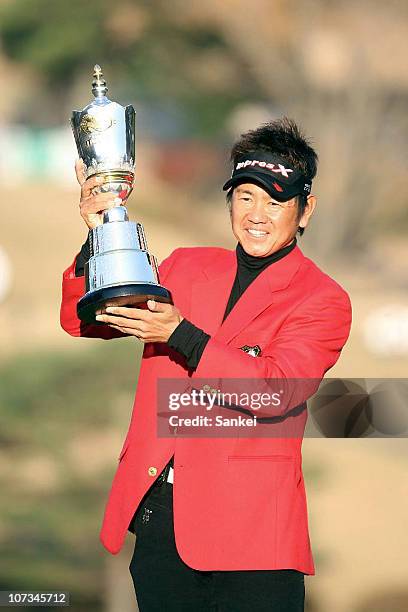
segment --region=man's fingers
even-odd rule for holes
[[[122,200],[119,198],[115,198],[112,193],[107,193],[105,194],[99,194],[95,196],[91,196],[88,198],[80,202],[80,206],[82,214],[94,214],[102,212],[102,211],[113,207],[122,204]]]
[[[143,321],[139,321],[133,318],[134,317],[129,318],[117,316],[116,315],[110,316],[106,314],[101,315],[97,315],[96,318],[99,321],[124,327],[125,326],[130,328],[134,331],[137,331],[143,333],[145,330],[145,324]]]
[[[120,307],[107,307],[106,312],[111,314],[120,315],[126,317],[147,321],[153,321],[153,313],[159,314],[160,313],[165,313],[173,309],[173,305],[167,303],[163,303],[152,300],[148,300],[147,304],[149,305],[149,302],[155,304],[154,308],[148,309],[142,308]]]
[[[133,331],[136,327],[137,326],[133,323],[133,319],[128,319],[117,316],[109,316],[105,314],[95,316],[96,320],[106,323],[119,326],[127,326],[133,329]]]
[[[133,320],[142,321],[152,321],[153,316],[150,311],[143,308],[123,307],[115,307],[111,306],[106,308],[106,313],[117,317],[122,316]]]
[[[122,325],[115,324],[111,323],[107,323],[110,327],[117,330],[127,334],[129,335],[133,335],[134,336],[143,342],[144,342],[148,341],[146,340],[149,336],[149,334],[140,330]],[[155,341],[151,339],[150,339],[149,341]]]
[[[95,187],[100,186],[105,182],[106,182],[104,178],[99,176],[94,176],[92,177],[91,177],[81,184],[81,198],[87,198],[92,195],[92,191]]]
[[[113,324],[109,323],[108,325],[112,328],[127,334],[132,335],[140,339],[141,339],[141,336],[140,336],[138,331],[133,328],[131,328],[120,325]]]
[[[81,186],[85,183],[86,179],[85,170],[85,165],[82,159],[80,158],[75,161],[75,169],[76,177],[78,182]]]
[[[159,302],[155,300],[151,299],[147,300],[147,305],[150,311],[158,313],[163,312],[163,313],[167,311],[172,308],[171,304]]]

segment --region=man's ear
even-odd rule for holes
[[[299,221],[298,224],[299,227],[304,228],[308,225],[310,219],[313,214],[315,209],[317,205],[317,197],[312,194],[308,194],[306,204],[302,216]]]

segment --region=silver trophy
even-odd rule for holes
[[[165,302],[172,302],[171,293],[159,284],[157,260],[148,250],[144,229],[141,224],[129,221],[126,207],[122,204],[103,212],[103,223],[89,232],[90,259],[85,265],[86,294],[78,301],[77,308],[78,317],[85,322],[95,322],[95,315],[105,312],[106,306],[139,306],[149,299]],[[84,161],[86,178],[93,176],[103,176],[106,182],[99,187],[95,187],[94,191],[112,192],[114,197],[119,196],[125,203],[133,189],[135,165],[135,111],[132,105],[124,107],[106,97],[107,88],[100,66],[95,65],[92,89],[95,99],[81,111],[72,111],[71,123],[79,156]]]

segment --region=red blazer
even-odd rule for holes
[[[132,416],[106,506],[100,537],[105,548],[114,555],[121,551],[130,521],[142,498],[174,453],[174,524],[177,549],[186,564],[200,570],[296,569],[312,576],[315,572],[308,531],[307,505],[302,470],[301,446],[307,415],[306,409],[298,415],[302,433],[297,438],[166,438],[156,436],[156,382],[159,377],[175,378],[188,376],[184,358],[163,343],[146,343],[144,349]],[[222,319],[235,276],[237,264],[235,250],[211,247],[177,248],[159,267],[161,283],[171,290],[175,304],[184,316],[211,335],[197,368],[190,378],[321,378],[335,364],[348,337],[351,323],[351,307],[348,295],[336,282],[324,273],[296,247],[289,254],[260,273],[243,294],[222,324]],[[85,292],[84,277],[75,278],[75,260],[63,273],[61,316],[62,328],[73,336],[116,338],[124,335],[106,326],[81,324],[76,315],[76,303]],[[240,349],[242,345],[257,345],[263,350],[256,358]]]

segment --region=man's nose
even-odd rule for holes
[[[249,214],[249,220],[255,223],[264,223],[268,221],[268,218],[266,213],[265,204],[261,201],[256,201],[253,206]]]

